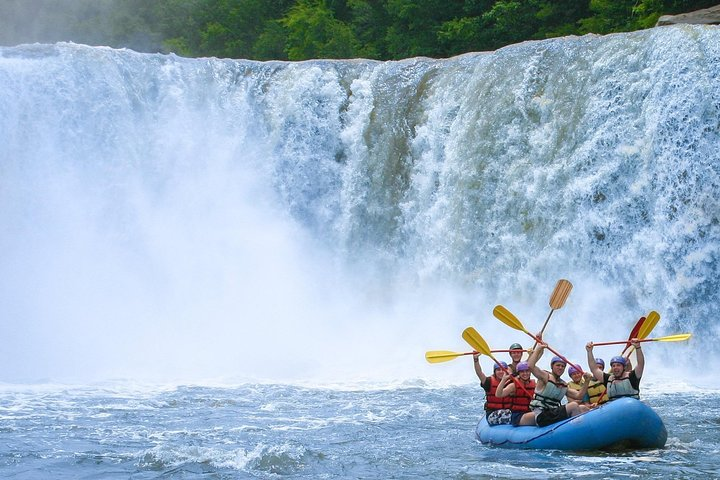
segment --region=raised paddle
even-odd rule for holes
[[[502,366],[498,360],[494,357],[487,343],[481,335],[472,327],[468,327],[462,332],[462,337],[469,345],[480,353],[489,357],[498,365]],[[512,371],[508,368],[503,369],[507,374],[511,375],[511,377],[520,388],[531,398],[533,398],[533,396],[524,386],[517,377],[512,375]]]
[[[639,329],[635,338],[642,339],[646,338],[651,332],[660,320],[660,315],[655,311],[651,311],[647,316],[646,320],[642,324]],[[634,349],[630,344],[623,351],[622,355],[628,358],[633,353]]]
[[[446,362],[465,355],[471,355],[477,353],[476,351],[459,353],[461,352],[443,351],[428,351],[425,355],[426,360],[430,363],[437,363]]]
[[[658,322],[660,318],[659,314],[652,310],[647,317],[641,317],[634,327],[630,334],[626,343],[626,346],[620,355],[628,359],[634,350],[634,348],[630,342],[633,338],[640,338],[641,333],[642,331],[645,335],[644,339],[652,330]],[[599,404],[607,395],[607,390],[604,391],[595,404]]]
[[[554,311],[561,308],[565,303],[573,287],[572,283],[565,279],[560,279],[557,283],[549,301],[549,305],[551,310],[542,327],[540,333],[542,335]]]
[[[639,331],[646,319],[644,316],[640,318],[631,331],[631,332],[626,343],[626,346],[621,355],[624,355],[627,350],[631,347],[631,340],[638,337]]]
[[[689,333],[684,334],[679,334],[661,337],[653,338],[638,339],[638,342],[649,342],[653,341],[668,342],[676,342],[688,340],[693,335]],[[617,345],[627,343],[624,341],[613,341],[609,342],[604,342],[594,343],[593,341],[593,346]]]
[[[501,305],[497,305],[493,311],[494,316],[507,325],[514,329],[522,331],[534,339],[538,343],[542,343],[542,340],[537,336],[529,332],[517,318],[511,312]],[[563,360],[566,364],[575,366],[580,372],[584,374],[584,372],[578,364],[570,362],[561,354],[553,349],[548,344],[547,348],[552,352]]]
[[[460,356],[470,355],[480,353],[476,351],[466,352],[440,351],[428,351],[425,355],[426,360],[430,363],[440,363],[449,361],[459,357]],[[494,353],[503,352],[509,352],[514,350],[505,349],[503,350],[490,350]]]
[[[660,315],[655,311],[651,311],[647,316],[646,320],[641,327],[638,334],[637,338],[642,339],[647,338],[648,336],[660,320]]]

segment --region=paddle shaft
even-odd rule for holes
[[[460,356],[472,355],[482,353],[477,351],[463,352],[439,351],[430,351],[426,353],[426,359],[443,360],[451,360]],[[516,351],[512,349],[502,349],[500,350],[491,350],[491,352],[496,353],[500,353]],[[522,350],[523,352],[527,352],[529,350]]]
[[[579,365],[580,364],[571,363],[568,359],[548,345],[544,344],[546,348],[559,357],[567,364],[565,365],[571,365],[575,367],[579,372],[583,374],[585,373]],[[541,339],[537,336],[524,329],[522,330],[534,339],[538,343],[542,344]],[[619,343],[624,343],[623,341]]]
[[[668,342],[683,341],[689,339],[691,335],[689,334],[680,334],[678,335],[648,339],[637,339],[638,342],[663,341]],[[613,341],[611,342],[605,342],[593,343],[593,347],[594,346],[615,345],[627,343],[624,341]]]
[[[551,310],[543,325],[541,329],[540,334],[541,335],[543,334],[546,327],[547,326],[550,319],[555,310],[556,309],[551,309]],[[535,345],[534,343],[533,348],[534,349],[535,349],[538,343],[536,339]]]

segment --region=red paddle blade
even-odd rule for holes
[[[628,338],[628,341],[625,348],[620,355],[624,355],[625,353],[630,347],[631,346],[630,341],[633,338],[637,338],[637,334],[638,335],[641,328],[646,319],[646,317],[642,316],[638,321],[633,328]]]

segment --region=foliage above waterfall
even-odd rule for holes
[[[520,41],[578,34],[628,31],[652,27],[661,15],[685,12],[717,4],[716,0],[300,0],[102,0],[6,0],[0,4],[0,45],[12,45],[21,43],[69,41],[94,45],[106,45],[148,52],[173,52],[187,56],[209,56],[266,60],[302,60],[314,58],[367,58],[385,60],[418,56],[445,57],[472,51],[492,50]]]

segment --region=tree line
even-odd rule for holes
[[[472,51],[488,51],[521,41],[590,33],[605,34],[653,27],[661,15],[682,13],[714,5],[718,0],[4,0],[0,5],[0,44],[67,41],[132,49],[144,52],[161,52],[193,57],[209,56],[261,60],[303,60],[315,58],[365,58],[381,60],[393,60],[417,56],[447,57]]]

